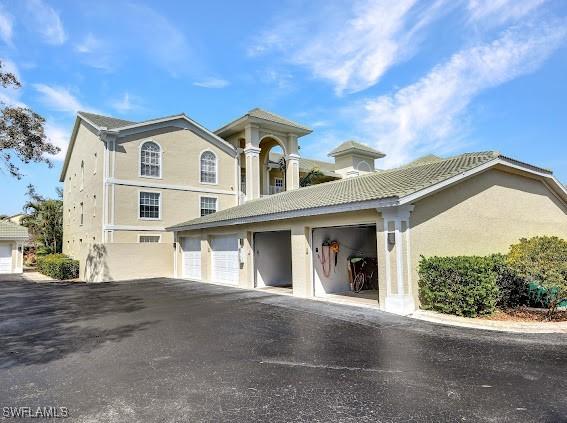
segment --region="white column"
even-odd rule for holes
[[[260,169],[259,156],[260,152],[259,143],[259,129],[257,125],[248,124],[245,128],[245,149],[244,149],[246,165],[246,200],[252,200],[260,197]]]
[[[385,265],[386,291],[385,302],[382,307],[386,311],[399,314],[408,314],[414,312],[416,307],[412,292],[411,269],[410,230],[410,216],[413,206],[401,206],[382,208],[378,210],[381,214],[384,222],[384,245],[378,245],[378,248],[384,248],[384,263],[378,265]]]
[[[286,158],[286,190],[291,190],[299,188],[299,154],[289,154]]]
[[[246,161],[246,199],[247,201],[255,199],[260,197],[260,167],[259,162],[260,148],[250,146],[245,148],[244,152]]]

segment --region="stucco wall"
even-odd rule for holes
[[[173,127],[145,132],[131,137],[119,138],[116,144],[116,151],[115,155],[116,165],[114,172],[114,178],[142,181],[147,181],[151,179],[155,182],[160,182],[178,185],[186,185],[203,188],[210,188],[236,191],[236,160],[231,155],[189,130]],[[161,178],[147,178],[139,176],[139,148],[145,141],[153,141],[159,144],[162,150],[162,173]],[[200,154],[206,150],[210,150],[217,156],[218,184],[201,184],[200,179]]]
[[[521,238],[539,235],[556,235],[567,239],[567,209],[541,181],[497,170],[489,170],[484,173],[415,203],[415,208],[411,215],[411,253],[414,287],[413,291],[417,297],[417,265],[421,255],[427,256],[482,255],[499,252],[504,253],[508,250],[509,245],[516,242]]]
[[[77,133],[74,147],[69,162],[64,183],[63,209],[63,252],[73,257],[78,257],[81,241],[85,243],[100,242],[102,235],[102,219],[104,144],[89,128],[80,122]],[[84,162],[84,178],[83,186],[81,190],[81,162]],[[80,225],[80,202],[83,202],[83,226]]]
[[[80,249],[79,257],[80,263],[80,278],[85,281],[94,282],[160,277],[173,277],[173,246],[169,244],[148,243],[144,244],[120,244],[108,243],[106,244],[83,244]]]

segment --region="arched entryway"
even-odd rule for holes
[[[259,145],[260,151],[259,159],[260,167],[260,195],[264,196],[278,193],[286,190],[285,158],[287,154],[285,143],[277,137],[272,135],[266,135],[260,139]]]

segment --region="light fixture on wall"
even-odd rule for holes
[[[388,244],[391,245],[395,245],[395,233],[393,232],[388,232],[387,235]]]

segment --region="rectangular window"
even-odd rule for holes
[[[84,207],[82,201],[80,204],[80,225],[83,225],[84,221]]]
[[[200,200],[200,215],[203,216],[211,214],[216,212],[217,210],[217,199],[212,197],[201,197]]]
[[[283,187],[283,178],[279,178],[277,177],[275,178],[274,179],[274,183],[276,187],[281,187],[279,188]]]
[[[160,241],[160,236],[158,235],[139,235],[139,242],[142,243],[159,243]]]
[[[160,193],[150,192],[140,192],[139,201],[139,217],[143,219],[160,219]]]

